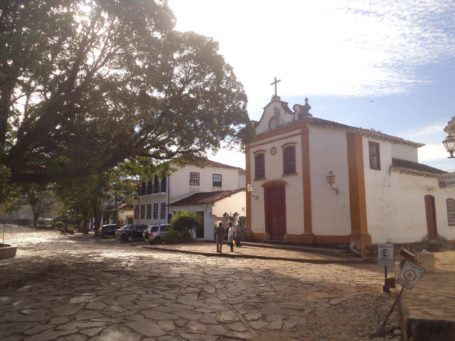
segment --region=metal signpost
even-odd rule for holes
[[[411,290],[415,287],[417,283],[420,279],[425,271],[424,268],[414,263],[406,260],[397,279],[397,283],[401,284],[402,288],[399,294],[395,300],[392,306],[380,328],[372,336],[382,336],[385,331],[384,329],[389,318],[395,307],[403,292],[405,288]]]
[[[407,261],[406,261],[397,279],[397,283],[401,284],[403,287],[409,289],[413,289],[418,281],[422,276],[425,270],[424,268],[414,263]]]
[[[386,244],[378,244],[378,264],[384,266],[384,281],[383,292],[391,293],[390,292],[390,288],[391,286],[389,282],[387,277],[388,267],[393,268],[394,264],[394,248],[393,244],[389,243],[384,243]]]

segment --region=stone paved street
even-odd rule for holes
[[[137,244],[131,245],[111,240],[97,240],[93,236],[73,235],[62,235],[56,232],[27,232],[7,234],[5,242],[20,245],[16,258],[0,260],[0,340],[164,340],[371,340],[370,334],[380,325],[395,296],[381,293],[382,275],[377,265],[361,264],[352,265],[299,263],[285,261],[214,257],[154,251]],[[387,328],[390,332],[384,339],[400,340],[398,316],[394,313]]]

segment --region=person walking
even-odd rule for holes
[[[235,230],[232,223],[230,221],[228,231],[228,243],[231,249],[230,251],[233,252],[234,243],[235,231]]]
[[[237,224],[235,228],[235,239],[234,237],[236,247],[240,247],[241,245],[241,239],[242,229],[240,224]]]
[[[216,248],[216,252],[218,253],[222,253],[222,247],[225,233],[225,229],[223,227],[222,223],[220,222],[218,226],[215,230]]]

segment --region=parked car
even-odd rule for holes
[[[126,225],[125,225],[121,228],[116,230],[115,234],[117,238],[123,241],[143,240],[143,232],[147,227],[147,225],[141,224],[128,224]]]
[[[157,242],[161,241],[162,235],[167,231],[170,226],[170,224],[157,224],[153,225],[149,225],[145,231],[144,229],[143,236],[144,240],[148,241],[150,243]]]
[[[114,236],[116,235],[116,230],[119,229],[119,226],[115,224],[105,224],[100,228],[99,233],[101,237]]]

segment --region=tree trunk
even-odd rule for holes
[[[38,222],[40,215],[40,210],[38,209],[36,209],[32,207],[33,219],[33,227],[36,228],[37,228],[38,224]]]

